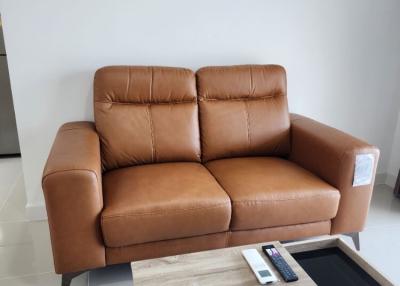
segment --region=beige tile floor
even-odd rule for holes
[[[60,277],[54,274],[47,221],[29,222],[25,216],[25,205],[26,201],[22,176],[21,163],[19,158],[0,159],[0,286],[43,285],[60,285]],[[393,197],[391,189],[384,185],[378,185],[375,189],[365,231],[361,235],[361,252],[371,263],[388,276],[398,285],[400,285],[400,271],[398,271],[398,262],[400,258],[400,200]],[[131,281],[122,281],[117,278],[113,279],[113,275],[120,277],[120,272],[111,269],[107,274],[107,282],[99,282],[99,277],[104,277],[104,273],[82,275],[74,280],[72,285],[129,285]],[[88,277],[98,277],[92,279]]]

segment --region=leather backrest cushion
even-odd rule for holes
[[[230,157],[268,155],[281,156],[289,154],[290,144],[290,124],[286,93],[286,74],[283,67],[275,65],[244,65],[240,66],[206,67],[199,70],[196,74],[199,99],[202,158],[205,162],[211,160]]]
[[[200,161],[200,146],[197,98],[195,76],[191,70],[180,68],[158,67],[112,66],[99,69],[95,75],[94,86],[95,123],[101,142],[103,171],[123,167],[149,163],[180,161]]]

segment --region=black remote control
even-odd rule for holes
[[[274,246],[275,245],[264,245],[266,246],[262,246],[262,250],[270,260],[274,266],[278,271],[283,278],[285,282],[293,282],[298,280],[298,277],[292,269],[278,251]]]

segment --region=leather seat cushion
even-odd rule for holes
[[[212,161],[206,164],[206,166],[229,195],[232,202],[232,213],[231,230],[245,230],[298,224],[322,221],[332,219],[337,213],[340,196],[339,191],[303,168],[287,160],[270,157],[250,157],[246,158],[235,158]]]
[[[172,163],[152,164],[119,169],[104,174],[103,178],[104,208],[101,219],[103,236],[107,247],[118,247],[148,242],[188,237],[221,232],[228,230],[231,216],[231,204],[228,196],[205,167],[199,163],[181,162],[179,163]]]

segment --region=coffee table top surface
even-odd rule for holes
[[[204,286],[211,285],[241,285],[245,286],[256,285],[260,285],[241,253],[243,249],[256,248],[275,274],[279,281],[272,285],[291,285],[295,286],[299,285],[306,286],[316,285],[313,281],[279,242],[268,242],[263,243],[206,251],[179,255],[147,260],[132,262],[131,266],[133,275],[134,286],[171,285],[200,285]],[[284,281],[265,255],[261,252],[261,245],[274,244],[278,250],[299,277],[299,281],[288,283]]]

